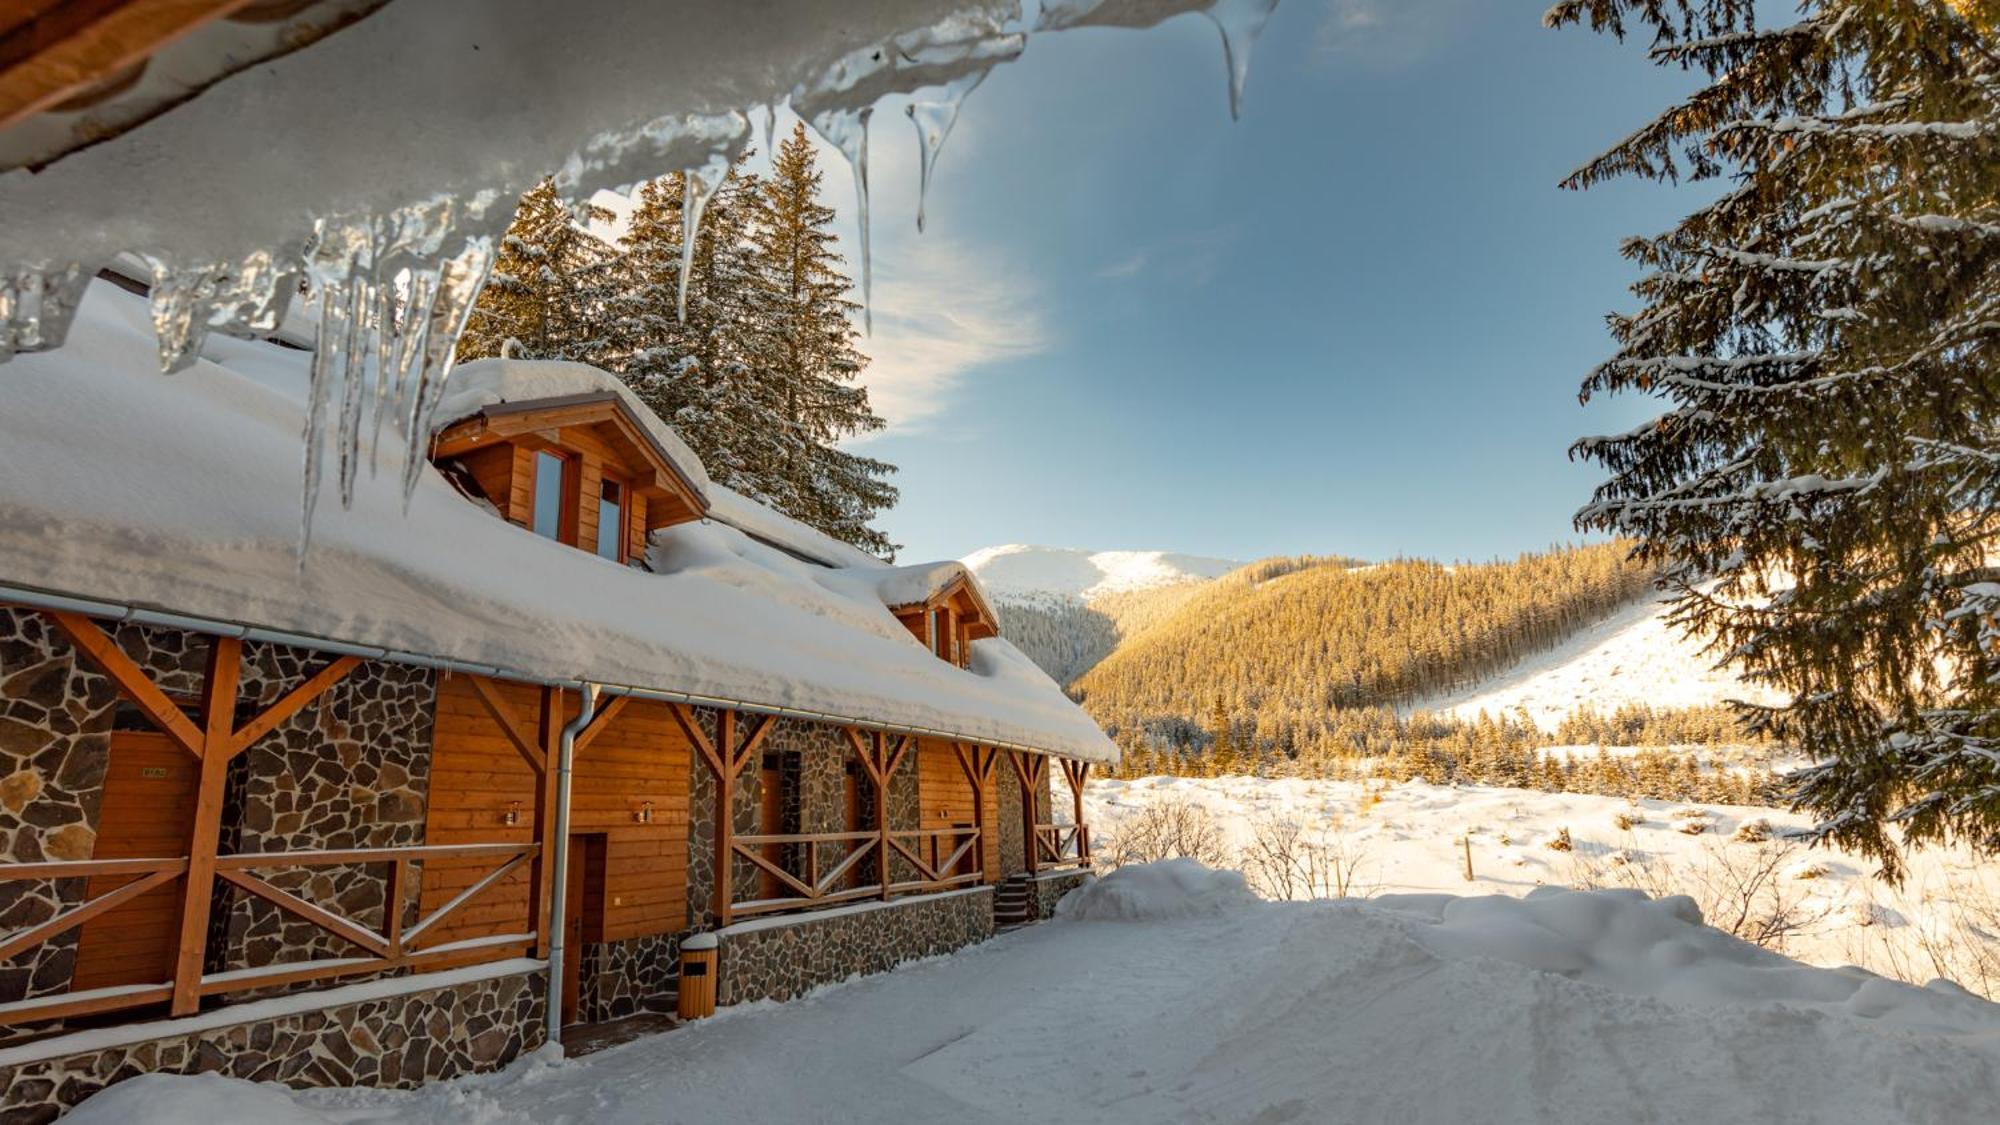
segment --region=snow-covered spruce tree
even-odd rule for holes
[[[616,369],[648,405],[675,426],[719,482],[775,502],[787,494],[775,468],[786,461],[790,434],[760,360],[768,351],[773,315],[748,233],[758,187],[756,178],[732,167],[703,209],[687,280],[685,317],[679,311],[683,241],[684,178],[678,174],[644,185],[621,246],[617,294],[612,298],[606,335],[615,342]]]
[[[753,361],[762,379],[768,380],[787,427],[788,445],[775,473],[782,483],[751,491],[789,514],[872,553],[891,558],[897,546],[869,525],[880,511],[893,505],[899,493],[886,480],[895,467],[839,448],[840,440],[883,428],[857,378],[868,358],[859,351],[852,313],[859,307],[847,297],[852,288],[829,228],[835,212],[818,200],[822,177],[802,123],[773,155],[771,176],[762,183],[751,229],[772,318],[765,349]]]
[[[1632,537],[1678,589],[1678,619],[1792,701],[1749,717],[1800,745],[1819,763],[1793,777],[1792,798],[1819,817],[1819,835],[1870,854],[1898,875],[1897,825],[1909,844],[1956,840],[2000,850],[2000,366],[2000,59],[1993,0],[1803,0],[1795,24],[1758,27],[1754,0],[1562,0],[1546,22],[1650,33],[1653,61],[1706,73],[1709,84],[1572,175],[1567,186],[1582,188],[1616,176],[1732,178],[1734,189],[1661,235],[1628,241],[1625,253],[1644,268],[1638,312],[1609,319],[1619,350],[1586,379],[1582,396],[1638,391],[1671,404],[1662,416],[1626,434],[1581,440],[1572,451],[1610,471],[1578,523]]]
[[[514,340],[513,354],[523,358],[595,361],[602,357],[606,306],[613,293],[613,249],[580,226],[578,222],[610,218],[608,211],[590,204],[580,216],[559,195],[552,180],[545,179],[523,197],[500,246],[490,278],[480,294],[455,352],[460,361],[501,355]]]

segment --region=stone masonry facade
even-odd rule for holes
[[[674,1007],[680,945],[685,933],[651,935],[622,941],[584,944],[579,969],[582,982],[578,1018],[585,1023],[605,1022],[645,1013],[671,1012]]]
[[[226,853],[397,846],[423,843],[435,680],[429,670],[371,662],[360,667],[232,762],[225,799],[221,848]],[[38,613],[0,609],[0,855],[15,862],[94,858],[102,788],[114,729],[152,729],[60,631]],[[212,972],[354,953],[345,942],[257,898],[218,886],[205,968]],[[127,624],[111,631],[121,650],[196,718],[211,638],[191,632]],[[303,898],[372,926],[381,924],[388,882],[385,864],[260,870],[254,873]],[[328,655],[271,644],[243,645],[236,721],[246,721],[325,665]],[[74,930],[0,965],[0,1003],[62,992],[68,989],[78,933]],[[0,884],[0,931],[36,924],[83,901],[86,880]]]
[[[981,887],[828,912],[743,924],[721,931],[718,1001],[726,1006],[761,999],[789,1000],[821,985],[860,975],[882,972],[910,960],[947,953],[984,940],[993,934],[992,889]]]
[[[0,1125],[42,1125],[113,1083],[148,1072],[182,1073],[215,1072],[252,1081],[275,1081],[296,1087],[344,1085],[410,1088],[429,1082],[500,1068],[543,1043],[546,975],[520,973],[344,1003],[0,1068]]]
[[[1093,874],[1084,869],[1059,872],[1045,873],[1031,880],[1030,908],[1034,919],[1045,920],[1055,916],[1055,909],[1060,900],[1072,890],[1095,878]]]

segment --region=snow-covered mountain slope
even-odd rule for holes
[[[1771,704],[1779,700],[1770,690],[1744,682],[1732,672],[1716,667],[1716,658],[1668,622],[1666,603],[1648,597],[1633,603],[1569,637],[1564,642],[1458,693],[1426,701],[1417,709],[1472,718],[1482,710],[1495,717],[1525,718],[1552,732],[1569,713],[1587,707],[1608,714],[1627,704],[1645,704],[1659,709],[1717,704],[1733,698]]]
[[[1242,565],[1236,561],[1161,551],[1092,551],[1081,549],[1012,544],[983,548],[961,559],[977,576],[985,592],[994,599],[1037,601],[1049,596],[1077,598],[1087,602],[1104,595],[1215,578]]]

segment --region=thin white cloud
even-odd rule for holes
[[[1148,255],[1142,251],[1121,260],[1105,266],[1097,271],[1097,276],[1109,279],[1121,279],[1136,276],[1144,269],[1148,261]]]
[[[1320,63],[1356,66],[1375,72],[1398,70],[1416,64],[1456,38],[1475,17],[1475,0],[1327,0],[1324,14],[1313,34],[1313,54]]]
[[[874,332],[861,346],[873,359],[861,375],[876,411],[888,422],[888,433],[923,428],[946,408],[951,392],[971,373],[984,366],[1034,355],[1049,346],[1049,335],[1029,281],[997,255],[979,252],[934,233],[900,242],[893,259],[877,255],[874,291]]]

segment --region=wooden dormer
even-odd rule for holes
[[[439,431],[432,445],[432,461],[466,493],[491,504],[503,518],[533,532],[622,563],[643,557],[648,534],[657,529],[702,518],[708,507],[699,490],[614,392],[604,392],[492,405]],[[607,526],[607,516],[615,510],[621,528]]]
[[[940,658],[962,668],[969,666],[971,641],[1000,635],[997,618],[973,584],[961,575],[924,602],[892,607],[892,611],[911,633]]]

